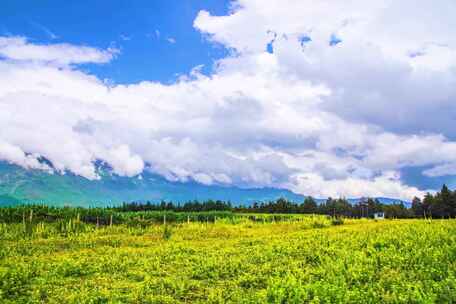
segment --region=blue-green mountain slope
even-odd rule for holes
[[[102,206],[118,204],[131,201],[147,201],[157,202],[162,200],[178,202],[193,200],[219,199],[237,204],[247,204],[257,201],[267,201],[283,197],[293,201],[302,202],[305,196],[296,194],[288,190],[271,188],[245,189],[236,187],[208,186],[192,182],[171,182],[157,175],[145,172],[141,177],[123,177],[112,174],[102,168],[101,180],[89,180],[71,173],[61,174],[52,174],[39,170],[28,170],[21,167],[4,162],[0,162],[0,205],[11,205],[23,203],[40,203],[56,205],[85,206]]]

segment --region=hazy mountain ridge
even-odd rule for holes
[[[254,188],[246,189],[232,186],[204,185],[194,182],[171,182],[158,175],[146,172],[142,173],[141,178],[135,177],[123,177],[110,173],[107,168],[100,167],[102,179],[98,180],[89,180],[71,173],[61,174],[55,173],[51,174],[40,170],[28,170],[21,167],[4,162],[0,162],[0,205],[14,205],[24,203],[40,203],[56,205],[91,206],[102,206],[118,204],[133,201],[148,201],[157,202],[162,200],[178,202],[183,202],[191,200],[209,200],[207,199],[230,201],[234,204],[250,204],[256,201],[265,201],[274,200],[282,197],[295,202],[302,202],[306,196],[297,194],[285,189],[267,188]],[[394,199],[386,198],[380,198],[383,203],[389,203],[399,201]],[[353,204],[361,199],[348,199]],[[317,199],[319,203],[325,199]]]
[[[71,173],[61,174],[56,173],[52,174],[38,170],[27,170],[21,167],[0,161],[0,204],[33,203],[31,202],[60,205],[103,206],[111,204],[118,204],[125,201],[144,201],[148,200],[154,202],[163,200],[179,202],[183,202],[196,199],[200,200],[215,199],[230,201],[235,204],[246,204],[256,201],[264,201],[276,199],[282,197],[295,201],[303,201],[305,197],[285,189],[264,188],[252,189],[244,189],[236,187],[215,186],[208,186],[192,182],[171,182],[157,175],[146,172],[142,174],[142,178],[134,177],[123,177],[103,171],[101,180],[89,180]]]

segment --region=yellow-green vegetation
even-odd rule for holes
[[[330,218],[319,216],[301,216],[298,220],[283,222],[261,222],[244,218],[235,222],[229,219],[218,220],[214,223],[196,222],[135,227],[125,225],[101,226],[79,223],[77,219],[65,223],[38,224],[28,227],[26,223],[0,224],[0,303],[196,303],[200,302],[221,303],[329,303],[456,303],[456,220],[350,220],[332,222]]]

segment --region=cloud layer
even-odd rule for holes
[[[268,186],[285,187],[301,193],[319,196],[389,196],[408,199],[423,192],[402,182],[399,172],[403,168],[417,166],[429,167],[423,174],[436,176],[456,174],[456,130],[452,127],[456,113],[452,102],[456,96],[456,38],[454,34],[456,6],[452,0],[417,5],[409,1],[290,1],[241,0],[233,3],[228,16],[213,16],[202,10],[193,24],[209,40],[231,49],[229,56],[217,62],[212,75],[204,76],[196,68],[177,82],[169,85],[153,82],[143,82],[131,85],[110,85],[76,68],[79,63],[104,63],[114,59],[118,51],[64,44],[38,45],[19,37],[0,37],[0,122],[0,158],[26,167],[45,169],[36,159],[45,155],[61,173],[67,170],[90,179],[98,178],[94,162],[99,159],[108,162],[116,174],[133,176],[149,169],[171,180],[193,180],[205,184],[233,184],[241,186]]]

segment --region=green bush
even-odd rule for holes
[[[344,222],[343,218],[337,217],[339,218],[334,218],[331,220],[331,224],[335,226],[339,225],[343,225],[344,223]]]
[[[162,236],[164,240],[170,240],[172,236],[172,232],[173,234],[171,227],[168,225],[164,225],[163,232]]]

